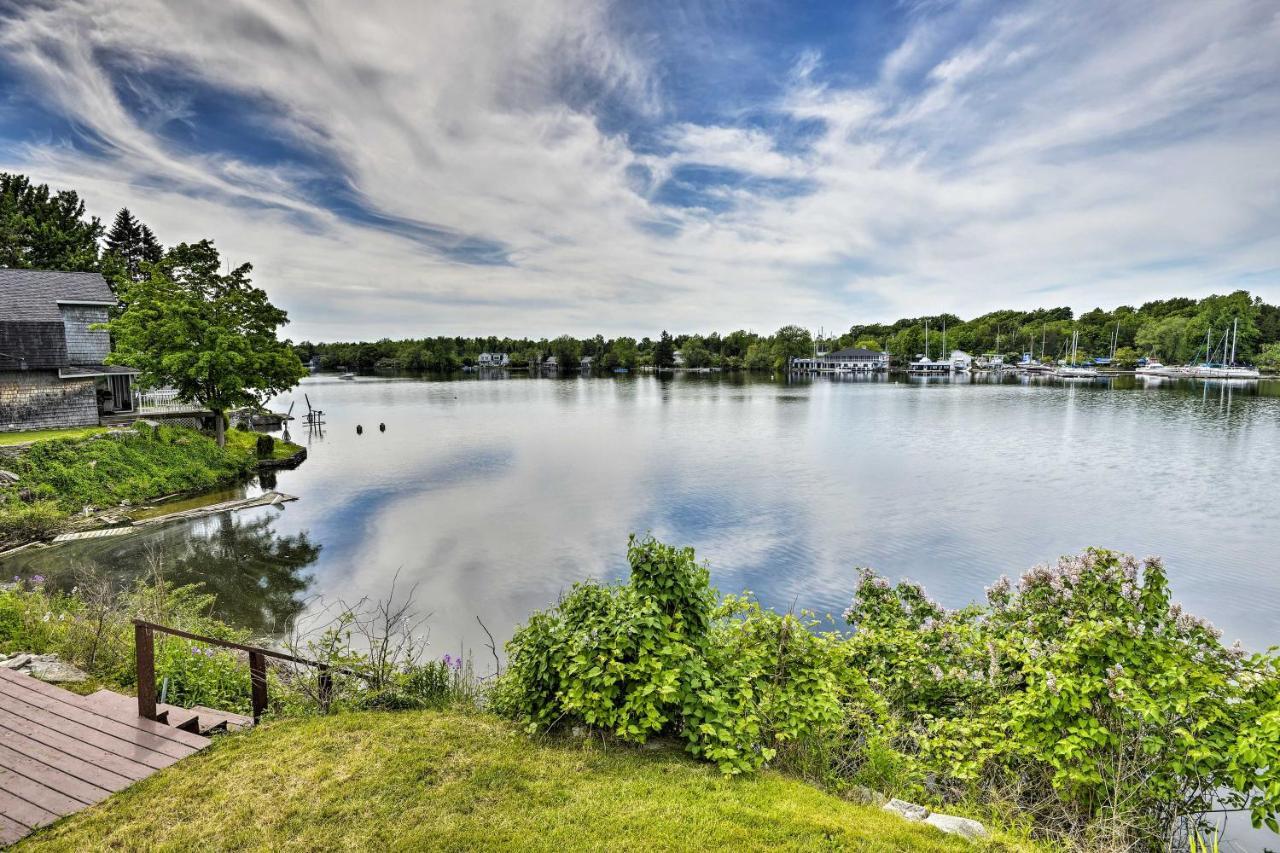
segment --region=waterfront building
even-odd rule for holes
[[[477,365],[481,367],[505,367],[509,365],[509,354],[505,353],[498,353],[482,352],[477,359]]]
[[[876,372],[889,370],[889,353],[861,348],[846,348],[832,352],[819,354],[809,358],[792,359],[791,367],[793,372],[826,373],[861,372]]]
[[[60,428],[97,425],[104,416],[135,411],[134,380],[139,371],[126,366],[105,364],[110,348],[110,335],[100,325],[106,323],[117,300],[104,279],[99,273],[0,269],[0,431]]]

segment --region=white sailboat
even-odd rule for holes
[[[1221,341],[1223,362],[1214,362],[1212,358],[1216,349],[1211,346],[1212,329],[1206,336],[1206,361],[1198,365],[1187,367],[1185,374],[1193,378],[1216,379],[1236,379],[1251,380],[1260,378],[1260,373],[1256,368],[1234,364],[1238,338],[1238,317],[1234,320],[1231,332],[1225,332]],[[1226,347],[1230,339],[1230,354]]]
[[[1055,375],[1064,378],[1095,378],[1100,374],[1095,368],[1076,364],[1077,359],[1079,330],[1073,332],[1071,363],[1060,367],[1055,371]]]
[[[925,353],[922,358],[909,362],[908,373],[919,375],[949,375],[952,371],[952,365],[945,361],[934,361],[929,356],[929,321],[925,320]]]

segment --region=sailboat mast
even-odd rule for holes
[[[1231,355],[1229,364],[1233,365],[1235,363],[1236,347],[1238,340],[1238,317],[1233,320],[1233,332],[1231,350]]]
[[[929,357],[929,322],[926,318],[925,325],[925,358],[928,359]]]

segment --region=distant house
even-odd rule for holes
[[[134,411],[133,383],[138,371],[124,366],[103,364],[111,350],[109,333],[92,327],[107,321],[116,300],[104,279],[96,273],[0,269],[0,431],[58,428],[99,424],[101,416]]]
[[[509,354],[505,353],[498,353],[482,352],[477,359],[477,364],[482,367],[504,367],[509,365]]]
[[[837,351],[821,354],[811,358],[797,358],[792,360],[792,370],[799,372],[871,372],[887,370],[889,366],[889,353],[861,348],[846,348]]]
[[[593,356],[587,355],[580,358],[580,370],[585,372],[591,370],[595,360]]]
[[[552,370],[558,369],[558,360],[556,356],[552,355],[542,361],[542,367]]]
[[[673,363],[672,361],[674,367],[683,367],[685,364],[685,359],[682,350],[675,350],[672,355]]]

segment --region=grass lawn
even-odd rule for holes
[[[38,832],[18,847],[22,850],[144,849],[169,850],[317,849],[548,850],[749,850],[958,851],[1018,849],[1016,842],[975,845],[867,806],[858,806],[772,772],[731,780],[675,751],[532,740],[508,724],[483,714],[443,712],[373,712],[283,721],[219,739],[213,746],[88,810]]]
[[[229,430],[226,433],[226,445],[229,450],[256,457],[256,443],[260,433],[255,431]],[[292,457],[301,447],[290,442],[285,441],[277,436],[274,443],[272,459],[279,460]]]
[[[104,427],[89,426],[82,427],[59,429],[10,432],[0,432],[0,445],[11,445],[62,438],[81,438],[107,431]]]

